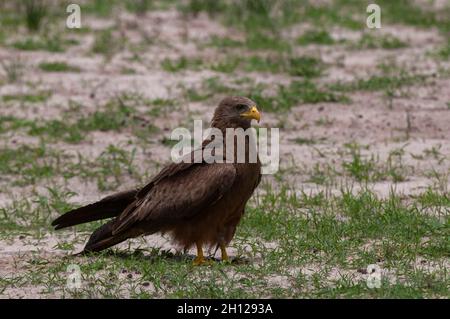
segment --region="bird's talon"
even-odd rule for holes
[[[211,265],[213,262],[210,260],[208,260],[204,258],[198,258],[198,257],[194,259],[193,264],[195,266],[207,265]]]
[[[202,265],[204,263],[204,259],[195,258],[193,262],[193,265],[196,266]]]
[[[226,248],[224,244],[221,244],[220,247],[221,248],[222,260],[221,258],[222,263],[229,264],[231,264],[231,260],[230,260],[226,251]]]

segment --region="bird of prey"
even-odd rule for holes
[[[169,233],[177,245],[187,249],[196,245],[197,255],[193,263],[197,266],[206,262],[203,252],[203,245],[220,248],[223,262],[228,260],[226,247],[232,239],[242,216],[247,202],[260,182],[261,176],[261,164],[258,157],[254,163],[248,160],[250,148],[256,146],[245,139],[245,162],[231,161],[215,162],[205,161],[172,163],[162,169],[148,184],[141,188],[116,193],[92,204],[72,210],[54,220],[52,225],[59,229],[97,220],[113,218],[93,232],[82,252],[98,252],[131,238],[157,233]],[[227,128],[244,129],[250,128],[252,119],[260,121],[260,114],[254,102],[246,97],[225,97],[215,110],[210,127],[221,130],[225,136]],[[203,151],[214,139],[204,139],[201,149]],[[223,137],[223,142],[225,147],[227,138]],[[235,159],[238,147],[234,147]],[[195,150],[188,155],[194,155]]]

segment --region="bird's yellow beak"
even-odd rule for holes
[[[256,107],[257,106],[254,106],[248,111],[240,114],[241,118],[242,117],[250,119],[255,119],[259,123],[261,117],[260,113]]]

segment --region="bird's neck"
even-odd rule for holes
[[[225,136],[226,129],[229,128],[236,129],[240,128],[244,130],[248,129],[251,125],[250,121],[246,120],[238,121],[238,123],[235,119],[234,121],[230,121],[225,118],[213,118],[213,119],[211,123],[211,128],[220,129]]]
[[[222,141],[218,141],[214,133],[203,142],[203,147],[210,143],[221,143],[221,145],[215,144],[214,148],[215,147],[221,148],[220,152],[223,156],[224,161],[228,155],[227,154],[227,149],[229,147],[233,153],[234,163],[237,163],[239,158],[243,155],[246,163],[251,162],[258,158],[256,140],[253,132],[248,132],[242,135],[243,131],[237,132],[233,130],[226,130],[229,129],[241,129],[246,130],[240,126],[236,127],[225,127],[221,128],[215,127],[222,132]],[[242,152],[242,154],[238,156],[238,152]],[[233,144],[230,147],[229,143]]]

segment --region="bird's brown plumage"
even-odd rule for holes
[[[244,163],[180,163],[174,163],[167,166],[141,189],[122,192],[107,197],[98,202],[70,211],[53,221],[52,225],[57,229],[101,219],[116,217],[94,231],[85,247],[84,251],[98,251],[108,248],[129,238],[156,233],[170,233],[176,242],[186,248],[196,245],[217,245],[224,249],[233,237],[237,226],[244,212],[246,203],[259,183],[261,177],[259,160],[255,163],[248,163],[248,155]],[[252,119],[259,119],[259,114],[252,100],[242,97],[228,97],[221,101],[214,113],[211,126],[219,129],[225,134],[226,128],[249,128]],[[203,142],[201,152],[212,140],[208,139]],[[246,141],[246,153],[253,146]]]

